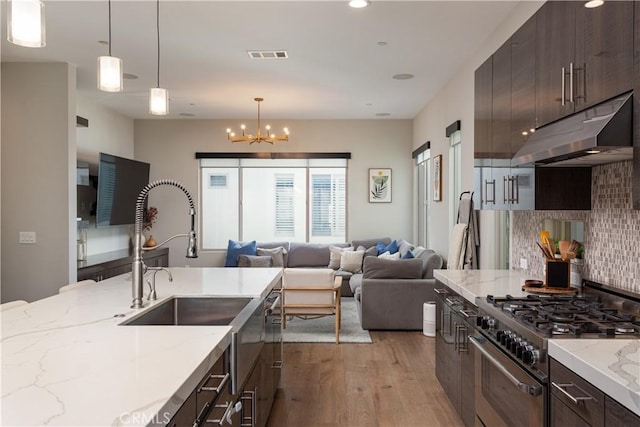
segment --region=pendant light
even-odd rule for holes
[[[46,41],[44,11],[44,3],[39,0],[9,0],[7,7],[7,38],[9,42],[20,46],[37,48],[46,46]]]
[[[168,90],[160,87],[160,41],[159,18],[159,0],[156,0],[157,6],[156,14],[157,34],[157,86],[150,89],[149,108],[150,113],[154,115],[164,115],[168,114]]]
[[[98,80],[98,89],[109,92],[119,92],[123,90],[123,62],[121,58],[118,58],[111,55],[111,0],[108,0],[108,50],[108,56],[101,56],[97,58],[98,70],[97,78]]]

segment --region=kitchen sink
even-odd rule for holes
[[[205,326],[218,325],[230,325],[251,302],[253,298],[197,297],[175,296],[132,318],[121,325],[139,326],[146,325],[201,325]]]

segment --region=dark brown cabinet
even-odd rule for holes
[[[491,151],[493,159],[505,159],[509,160],[513,157],[510,143],[511,131],[511,40],[507,40],[493,55],[492,89],[491,130]]]
[[[131,251],[126,249],[97,255],[89,256],[86,261],[78,261],[77,280],[79,281],[89,279],[99,281],[132,271],[132,264],[133,260]],[[169,267],[169,248],[161,248],[145,252],[143,256],[145,264],[150,267]]]
[[[474,84],[474,157],[477,159],[490,159],[492,156],[492,138],[491,134],[492,128],[492,57],[490,57],[475,71]]]
[[[470,343],[468,338],[472,329],[461,315],[463,306],[458,306],[453,310],[451,295],[457,296],[444,287],[439,281],[436,299],[436,376],[450,401],[466,427],[473,426],[475,422],[475,364],[473,347]]]
[[[560,1],[548,1],[536,14],[536,105],[537,125],[541,126],[632,89],[633,73],[633,2],[616,1],[608,2],[597,8],[587,9],[582,2]]]
[[[535,210],[591,210],[591,187],[592,169],[588,167],[537,167],[535,170]]]
[[[550,426],[554,427],[593,426],[622,427],[640,425],[640,418],[608,396],[590,383],[551,357],[550,362]]]
[[[526,142],[529,136],[536,127],[535,92],[536,87],[535,64],[535,50],[536,16],[534,15],[514,33],[511,39],[511,137],[511,151],[514,155]]]

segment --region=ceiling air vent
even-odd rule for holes
[[[249,51],[247,52],[250,58],[255,59],[288,59],[288,53],[283,50],[278,50],[276,51]]]

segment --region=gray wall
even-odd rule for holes
[[[75,67],[62,63],[2,63],[2,84],[2,166],[1,170],[2,226],[2,302],[20,299],[31,301],[55,294],[60,286],[76,280],[75,247]],[[18,244],[19,231],[35,231],[37,243],[32,245]]]
[[[240,123],[246,122],[249,130],[254,131],[255,121],[237,120],[135,120],[135,159],[151,162],[151,179],[170,178],[182,181],[198,200],[198,162],[195,158],[195,152],[349,152],[353,155],[348,166],[348,239],[382,237],[411,239],[412,233],[412,188],[413,164],[411,156],[412,146],[412,120],[299,120],[284,122],[271,120],[273,130],[288,126],[291,132],[290,142],[273,145],[267,144],[232,144],[226,140],[226,129],[230,127],[238,129]],[[153,235],[158,241],[177,233],[185,233],[188,229],[188,220],[186,198],[178,189],[167,187],[158,187],[149,194],[150,203],[159,209],[158,219],[153,228]],[[368,203],[368,168],[392,168],[392,203]],[[171,242],[170,266],[182,266],[188,264],[194,266],[223,265],[223,251],[201,253],[199,259],[187,261],[184,257],[186,242],[177,239]]]

